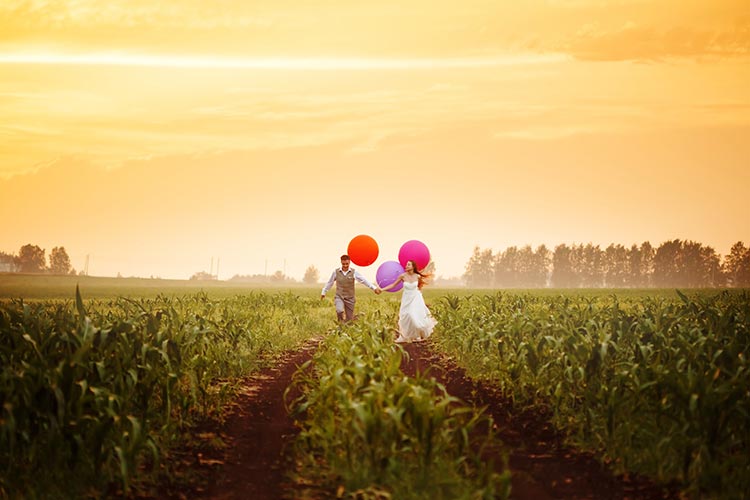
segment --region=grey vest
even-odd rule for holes
[[[346,299],[355,299],[355,285],[354,270],[350,268],[348,273],[344,274],[340,269],[336,269],[336,296]]]

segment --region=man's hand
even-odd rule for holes
[[[382,289],[379,287],[378,287],[374,289],[374,293],[378,295],[382,293]]]
[[[325,297],[325,295],[323,294],[321,294],[321,299],[322,301]]]

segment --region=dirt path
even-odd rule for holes
[[[210,467],[208,486],[184,496],[191,498],[271,500],[283,497],[286,480],[286,471],[290,469],[289,445],[297,433],[294,422],[285,409],[283,396],[297,368],[312,357],[318,342],[314,340],[300,350],[289,354],[275,367],[265,370],[260,374],[251,378],[241,391],[228,418],[220,430],[220,436],[226,445],[218,459],[202,453],[198,460],[203,469]]]
[[[545,416],[534,412],[513,413],[509,404],[495,389],[470,380],[461,369],[434,353],[427,342],[403,345],[411,358],[402,364],[402,370],[409,376],[428,370],[453,395],[475,406],[485,406],[497,425],[498,436],[510,451],[509,462],[512,474],[512,498],[521,500],[574,499],[664,499],[679,498],[676,494],[640,478],[614,476],[592,456],[566,447],[560,434],[553,429]],[[292,418],[288,415],[284,406],[283,395],[298,367],[311,358],[318,342],[311,342],[302,349],[290,354],[277,365],[248,380],[224,425],[211,431],[223,440],[226,446],[219,450],[193,450],[191,454],[194,468],[204,479],[201,486],[176,495],[166,494],[172,498],[249,499],[279,499],[293,495],[285,475],[291,467],[290,445],[297,431]],[[498,456],[502,450],[489,450]]]
[[[509,403],[496,390],[470,380],[462,369],[435,354],[426,342],[403,345],[411,358],[402,364],[402,371],[411,376],[430,368],[430,375],[445,386],[448,393],[476,406],[485,406],[497,425],[498,436],[510,450],[509,464],[512,474],[512,491],[511,498],[535,500],[556,499],[657,499],[678,498],[675,494],[640,478],[614,476],[591,455],[573,450],[565,446],[561,435],[553,429],[544,415],[527,412],[516,414],[510,411]]]

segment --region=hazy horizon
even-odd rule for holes
[[[615,0],[468,1],[457,5],[431,2],[359,4],[332,0],[316,6],[283,1],[210,6],[196,0],[176,2],[112,1],[104,8],[96,1],[11,0],[0,5],[0,87],[0,252],[17,253],[21,245],[64,246],[78,271],[89,254],[89,275],[187,278],[220,259],[219,278],[281,271],[298,280],[314,264],[324,281],[355,234],[370,234],[381,245],[378,261],[362,270],[371,280],[380,262],[396,259],[401,243],[416,238],[429,246],[440,276],[461,276],[475,246],[500,251],[510,246],[590,243],[595,245],[659,243],[676,238],[708,244],[725,256],[735,241],[750,243],[747,197],[750,173],[750,3],[737,0]]]

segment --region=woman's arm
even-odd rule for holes
[[[382,287],[381,290],[386,291],[387,291],[395,287],[399,282],[403,281],[404,274],[401,274],[393,283],[385,287]]]

